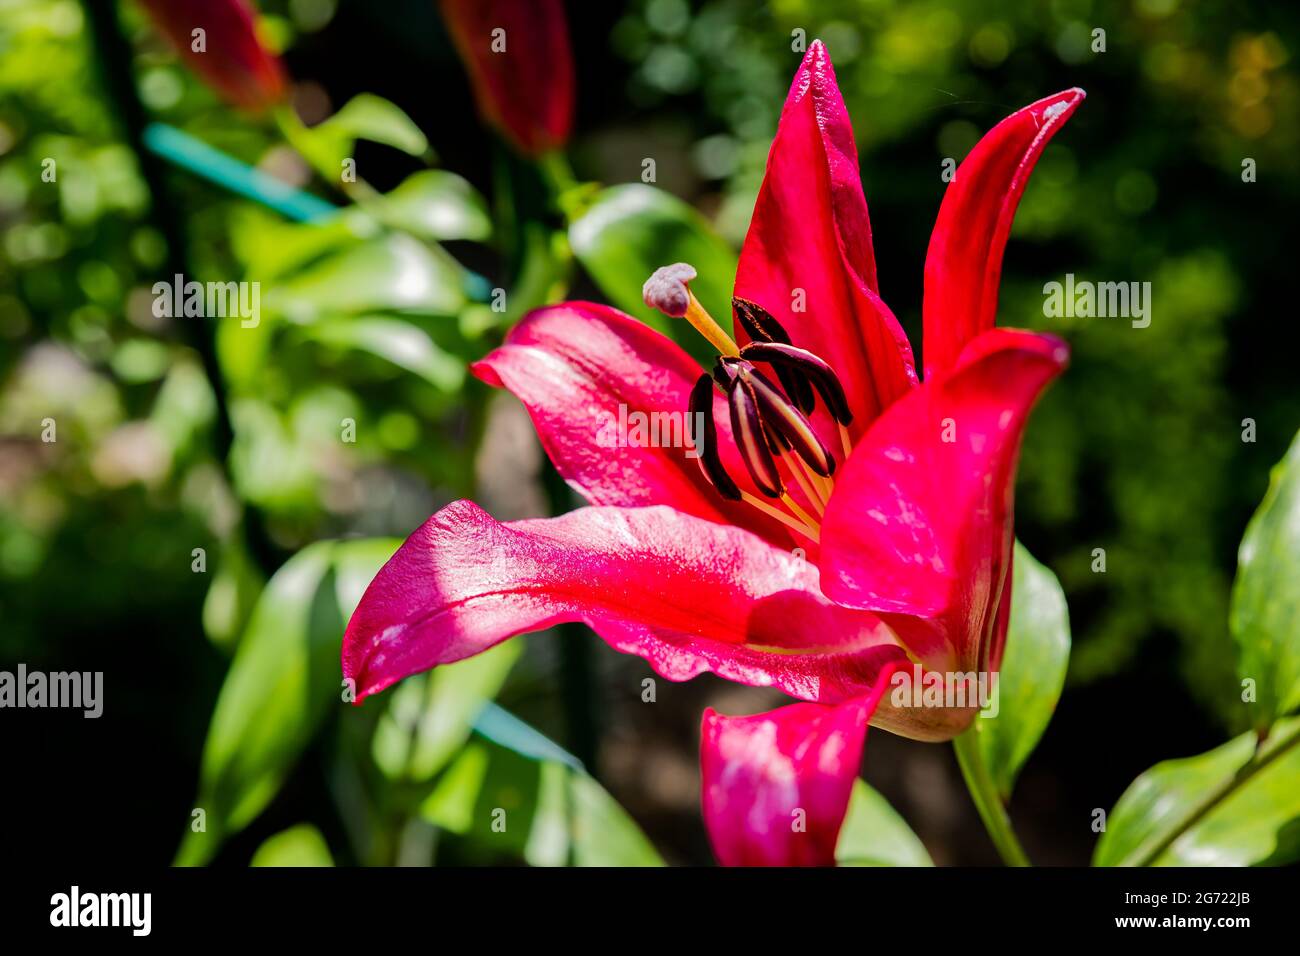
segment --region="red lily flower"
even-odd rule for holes
[[[206,83],[231,105],[256,113],[282,101],[286,93],[286,75],[280,60],[260,43],[255,30],[255,9],[245,0],[139,0],[157,27]],[[203,29],[203,50],[196,50],[194,30]]]
[[[704,716],[702,762],[705,819],[720,862],[830,864],[869,722],[917,739],[947,740],[969,726],[975,707],[895,707],[884,692],[893,672],[916,665],[940,675],[998,669],[1008,618],[1014,470],[1024,423],[1040,391],[1064,368],[1068,349],[1053,336],[993,328],[1000,257],[1024,180],[1047,140],[1084,98],[1077,89],[1040,100],[998,124],[963,163],[942,204],[926,270],[926,341],[931,373],[919,384],[907,338],[878,294],[868,221],[849,122],[825,48],[815,42],[793,81],[740,261],[734,304],[740,342],[734,342],[688,291],[695,270],[682,264],[662,269],[645,285],[647,303],[685,318],[713,342],[721,357],[710,376],[671,341],[612,308],[576,301],[534,311],[473,372],[522,399],[556,468],[593,506],[556,518],[499,524],[470,502],[454,502],[416,531],[372,582],[344,635],[343,671],[356,682],[357,701],[411,674],[475,654],[513,635],[580,620],[618,650],[643,656],[663,677],[683,681],[706,671],[752,686],[773,686],[807,702],[748,717]],[[687,408],[702,422],[689,451],[636,442],[614,450],[601,437],[619,414],[669,422]]]
[[[574,110],[574,70],[562,0],[441,0],[441,12],[470,78],[479,114],[523,154],[532,158],[567,144],[571,130]]]

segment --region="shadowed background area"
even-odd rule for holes
[[[1095,841],[1091,820],[1157,759],[1203,751],[1247,727],[1226,622],[1238,540],[1300,422],[1295,353],[1286,346],[1300,172],[1299,10],[1285,4],[1061,0],[1040,4],[866,0],[638,0],[567,6],[578,97],[570,160],[579,181],[638,183],[653,158],[656,186],[693,204],[734,248],[743,238],[801,39],[826,41],[854,122],[883,295],[919,349],[923,261],[949,158],[960,161],[984,131],[1023,104],[1075,85],[1089,98],[1043,155],[1023,199],[1005,256],[998,324],[1052,331],[1071,342],[1073,364],[1032,415],[1017,484],[1017,537],[1062,581],[1074,640],[1065,694],[1013,797],[1011,813],[1035,863],[1085,864]],[[462,373],[503,334],[482,296],[451,290],[451,301],[391,302],[413,267],[402,257],[294,272],[293,251],[314,241],[279,214],[156,157],[141,163],[105,72],[125,68],[147,116],[322,199],[339,204],[272,126],[225,109],[157,38],[134,3],[121,2],[117,58],[96,33],[108,28],[75,0],[0,0],[0,669],[104,671],[104,715],[3,710],[0,722],[7,777],[0,800],[10,853],[169,863],[191,819],[205,738],[220,689],[269,573],[312,541],[405,536],[448,500],[472,497],[503,521],[569,505],[519,405]],[[486,288],[508,286],[544,259],[525,223],[557,224],[537,170],[512,157],[481,124],[461,65],[432,0],[266,0],[267,41],[283,51],[300,117],[313,125],[363,91],[392,100],[427,137],[436,162],[482,193],[491,242],[450,235],[440,246]],[[738,714],[780,705],[781,695],[704,678],[644,691],[648,665],[574,630],[530,636],[495,702],[579,757],[670,863],[711,862],[699,810],[699,714],[707,706]],[[303,822],[316,828],[337,862],[473,863],[517,860],[408,813],[428,797],[410,778],[377,800],[367,734],[391,714],[370,703],[358,713],[336,709],[307,735],[265,810],[215,852],[216,863],[244,866],[267,838]],[[907,820],[940,865],[996,862],[949,749],[874,733],[868,735],[865,776]],[[157,318],[150,293],[183,247],[189,274],[218,281],[262,276],[266,309],[290,316],[257,378],[239,378],[252,359],[215,343],[228,394],[216,395],[185,319]],[[1098,282],[1151,282],[1151,322],[1044,316],[1043,285],[1069,275]],[[375,190],[394,190],[429,159],[362,141],[351,155]],[[334,320],[350,296],[365,304],[347,316],[408,321],[422,336],[414,358],[390,322],[360,344]],[[578,266],[567,297],[608,301],[602,286]],[[347,613],[317,599],[315,626],[328,630]],[[223,455],[219,403],[229,401],[234,445]],[[361,422],[355,441],[339,440],[342,420]],[[518,791],[547,786],[520,769]],[[43,420],[57,421],[57,442],[42,441]],[[57,181],[42,179],[45,158],[57,161]]]

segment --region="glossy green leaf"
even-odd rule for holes
[[[521,859],[535,866],[659,866],[663,861],[638,826],[601,786],[583,771],[558,760],[536,758],[516,752],[478,736],[464,748],[420,808],[424,819],[461,836],[497,860]]]
[[[465,362],[442,350],[425,330],[401,319],[381,316],[365,316],[328,320],[304,327],[303,333],[306,337],[331,346],[368,352],[417,375],[442,391],[454,392],[463,384],[465,376]]]
[[[732,328],[731,298],[737,266],[737,255],[694,208],[671,194],[643,184],[625,184],[604,189],[569,228],[569,240],[575,255],[611,304],[666,332],[697,357],[711,364],[715,356],[708,345],[687,323],[671,321],[644,305],[641,296],[642,284],[658,267],[676,262],[689,262],[699,274],[690,287],[702,304],[726,330]]]
[[[367,210],[387,226],[414,234],[420,238],[439,241],[452,240],[486,240],[491,234],[491,220],[485,201],[467,180],[453,173],[442,170],[425,170],[413,174],[388,193],[366,206]]]
[[[524,859],[535,826],[542,837],[563,825],[562,808],[555,807],[554,787],[546,788],[543,773],[546,762],[536,761],[481,739],[476,739],[465,747],[421,807],[421,815],[431,823],[470,839],[500,859]]]
[[[376,728],[372,743],[372,753],[377,765],[391,778],[417,782],[431,780],[461,748],[471,735],[473,722],[485,704],[496,695],[523,649],[523,641],[507,641],[479,655],[403,680],[387,697],[387,709]]]
[[[406,113],[390,101],[369,93],[362,93],[350,100],[331,117],[311,128],[304,128],[291,117],[286,118],[292,142],[324,177],[335,180],[341,175],[343,160],[355,157],[355,141],[361,139],[390,146],[414,156],[424,156],[430,151],[427,138]]]
[[[331,867],[335,864],[326,842],[318,829],[309,824],[300,824],[267,838],[256,851],[249,865],[255,867]]]
[[[1003,800],[1009,798],[1022,765],[1034,749],[1050,721],[1064,686],[1071,644],[1070,628],[1065,597],[1056,576],[1016,541],[1013,565],[1012,603],[1006,646],[996,685],[996,696],[973,725],[983,760]]]
[[[1165,761],[1139,776],[1123,794],[1110,814],[1094,855],[1095,866],[1155,865],[1166,866],[1210,866],[1279,865],[1300,860],[1300,717],[1279,722],[1257,755],[1255,732],[1248,732],[1209,752],[1192,757]]]
[[[1252,681],[1256,697],[1252,707],[1253,727],[1266,728],[1276,717],[1293,713],[1300,705],[1300,434],[1296,435],[1285,459],[1274,468],[1266,496],[1248,526],[1240,546],[1238,570],[1232,598],[1230,628],[1239,652],[1238,673],[1243,682]]]
[[[196,865],[209,859],[224,838],[242,829],[266,807],[331,706],[343,706],[339,658],[344,626],[369,581],[400,543],[387,538],[315,543],[296,554],[272,576],[257,603],[217,699],[204,748],[196,807],[204,812],[205,830],[188,829],[176,862]]]
[[[441,248],[427,246],[410,236],[395,233],[369,240],[315,262],[299,272],[281,279],[264,297],[265,306],[295,322],[308,323],[325,316],[384,311],[408,311],[439,315],[454,315],[465,305],[463,270]]]
[[[836,862],[842,866],[933,866],[932,862],[924,846],[908,825],[881,794],[859,778],[854,784],[849,806],[836,848]]]

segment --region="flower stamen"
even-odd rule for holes
[[[724,499],[742,501],[816,542],[819,538],[820,522],[833,491],[836,460],[808,419],[819,395],[837,426],[846,459],[852,446],[845,426],[853,420],[846,396],[834,370],[821,358],[792,344],[788,333],[772,315],[755,302],[733,297],[733,316],[751,341],[740,348],[699,302],[688,286],[698,275],[688,263],[677,263],[657,269],[644,283],[642,293],[647,305],[671,317],[683,317],[712,344],[720,355],[711,375],[702,375],[690,394],[689,413],[704,417],[698,457],[705,477]],[[715,382],[727,398],[733,439],[748,474],[761,495],[783,505],[783,509],[742,490],[725,471],[718,451],[712,389]],[[807,506],[798,502],[787,492],[786,481],[793,481],[800,489]],[[776,374],[780,388],[755,367],[756,362],[766,363]]]
[[[817,513],[819,518],[823,515],[826,503],[822,498],[820,490],[813,485],[807,476],[805,469],[790,461],[788,457],[783,455],[782,458],[791,476],[800,487],[811,506]]]
[[[741,499],[762,513],[777,520],[786,526],[810,539],[815,543],[819,543],[820,524],[810,520],[805,524],[762,500],[741,490]]]

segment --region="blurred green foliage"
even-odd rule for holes
[[[483,477],[486,394],[465,372],[528,307],[570,292],[636,311],[638,288],[652,267],[683,256],[702,268],[702,297],[724,298],[801,42],[826,41],[855,125],[884,296],[919,344],[923,255],[943,191],[942,160],[962,158],[983,132],[1021,105],[1075,84],[1091,95],[1044,155],[1025,194],[1005,257],[999,323],[1055,331],[1071,341],[1073,364],[1034,414],[1020,472],[1017,533],[1065,587],[1074,641],[1068,678],[1078,687],[1136,670],[1222,722],[1247,727],[1227,624],[1237,542],[1300,421],[1294,356],[1279,344],[1292,307],[1277,287],[1295,267],[1277,220],[1292,219],[1300,183],[1300,93],[1295,66],[1298,12],[1291,5],[1163,0],[910,0],[641,0],[572,16],[581,100],[572,160],[585,186],[561,168],[530,169],[492,149],[466,102],[450,102],[446,78],[460,70],[436,30],[413,30],[431,3],[264,1],[266,36],[303,65],[298,107],[313,129],[232,114],[190,75],[126,0],[120,2],[138,95],[149,117],[340,209],[316,221],[294,222],[178,167],[147,183],[103,77],[85,8],[74,0],[0,0],[0,658],[75,664],[117,653],[139,676],[135,727],[163,719],[173,759],[161,853],[169,856],[189,810],[212,705],[244,687],[239,661],[266,651],[267,579],[294,554],[327,576],[333,540],[405,535],[447,499],[535,483],[518,456]],[[316,805],[255,836],[256,863],[430,857],[421,827],[440,826],[449,859],[500,859],[478,839],[479,805],[527,807],[516,855],[537,862],[656,862],[643,836],[591,776],[556,758],[527,758],[470,732],[471,713],[500,688],[551,733],[561,709],[547,659],[486,658],[465,700],[428,678],[411,680],[352,722],[305,720],[294,689],[278,738],[252,721],[247,759],[268,758],[242,781],[264,805],[283,781],[328,779],[341,823]],[[250,329],[234,317],[203,325],[221,372],[215,388],[190,329],[153,313],[151,288],[179,257],[189,279],[262,282],[262,321]],[[1153,323],[1043,317],[1043,285],[1070,273],[1083,280],[1152,282]],[[895,856],[922,862],[926,854],[878,794],[859,788],[857,816],[896,834]],[[354,50],[335,17],[389,19],[391,49]],[[354,151],[381,172],[371,187],[341,190],[329,172]],[[327,660],[348,600],[338,593],[318,655]],[[415,63],[376,96],[368,85],[403,58]],[[235,438],[228,458],[219,448],[224,409]],[[655,189],[640,182],[646,156],[656,159]],[[168,665],[170,687],[152,688],[149,672]],[[511,293],[504,312],[488,305],[497,288]],[[256,811],[234,806],[236,830]],[[609,836],[598,853],[587,827]]]

